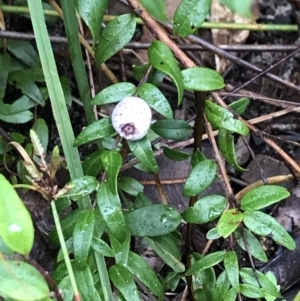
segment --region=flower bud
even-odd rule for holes
[[[151,124],[152,114],[151,110],[147,103],[142,99],[138,97],[131,96],[125,98],[117,104],[112,113],[112,125],[119,135],[127,140],[132,141],[138,140],[146,136]]]

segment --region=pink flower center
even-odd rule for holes
[[[138,132],[134,124],[135,123],[128,123],[120,125],[120,127],[121,131],[126,135],[124,136],[134,135]]]

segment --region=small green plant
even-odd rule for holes
[[[29,8],[41,63],[39,70],[40,79],[45,81],[71,178],[70,182],[59,191],[54,183],[55,174],[60,164],[58,147],[53,148],[50,166],[45,160],[47,146],[46,133],[38,134],[31,129],[31,141],[36,163],[32,161],[26,152],[22,151],[23,161],[31,185],[16,186],[36,189],[49,201],[56,225],[48,237],[52,247],[60,248],[53,277],[60,291],[56,296],[39,272],[27,263],[12,259],[0,261],[0,295],[11,300],[115,300],[114,294],[118,300],[140,301],[137,284],[147,288],[152,300],[164,300],[165,291],[176,289],[180,280],[189,283],[193,300],[210,301],[234,301],[239,296],[272,301],[281,296],[279,287],[273,274],[265,274],[250,268],[240,268],[235,248],[235,242],[250,255],[263,262],[267,262],[267,257],[257,237],[271,235],[275,242],[291,250],[295,249],[295,242],[283,227],[272,217],[260,210],[289,197],[289,192],[281,186],[265,185],[250,190],[240,199],[215,195],[198,198],[199,194],[209,187],[217,177],[218,160],[207,159],[196,144],[192,155],[166,147],[163,153],[169,158],[175,160],[191,159],[191,169],[181,194],[190,198],[190,206],[182,213],[168,205],[166,197],[161,191],[161,204],[155,204],[143,194],[143,186],[134,178],[120,176],[123,159],[120,149],[127,144],[131,155],[135,156],[139,162],[136,167],[153,175],[160,191],[159,167],[152,148],[153,136],[181,142],[196,133],[205,126],[219,130],[218,139],[219,148],[227,162],[240,172],[244,170],[235,160],[234,135],[248,136],[249,132],[247,125],[236,116],[244,112],[249,103],[249,99],[241,99],[224,108],[206,97],[201,99],[205,92],[215,91],[224,88],[224,79],[214,70],[196,66],[185,57],[187,64],[177,62],[179,55],[168,39],[154,40],[148,50],[149,64],[133,67],[135,78],[140,82],[137,86],[129,82],[115,83],[96,94],[88,105],[102,106],[113,103],[126,104],[117,106],[116,114],[89,123],[75,139],[66,107],[66,99],[58,76],[40,1],[28,0]],[[75,8],[89,28],[94,41],[94,56],[98,65],[102,65],[125,46],[133,37],[136,25],[135,18],[130,14],[118,16],[111,21],[99,32],[108,1],[76,1],[76,7],[71,1],[61,0],[70,50],[80,52]],[[16,252],[27,258],[33,246],[34,232],[29,214],[11,185],[4,176],[0,174],[0,224],[1,252],[8,255]],[[184,262],[180,250],[183,240],[177,228],[181,223],[202,225],[212,221],[217,225],[208,231],[207,238],[211,241],[230,237],[232,242],[226,250],[220,250],[204,255],[193,252],[185,254],[189,263]],[[211,4],[210,0],[183,0],[175,12],[173,30],[178,37],[186,37],[198,29],[204,21]],[[194,91],[200,108],[194,128],[186,120],[174,119],[170,103],[158,86],[166,76],[170,77],[177,89],[178,105],[182,103],[185,90]],[[166,275],[157,275],[140,255],[130,250],[132,237],[139,237],[159,255],[168,267]],[[86,73],[82,72],[83,60],[74,56],[72,60],[80,94],[84,95],[80,81],[87,82]],[[84,144],[95,142],[99,148],[81,163],[77,147]],[[156,10],[146,1],[142,1],[158,20],[166,19],[164,12]],[[58,211],[70,207],[73,202],[78,206],[60,221]],[[149,107],[162,116],[150,126]],[[19,79],[20,84],[40,92],[30,76],[30,83]],[[11,72],[11,65],[7,64],[3,72],[5,84]],[[15,82],[28,71],[15,71]],[[130,119],[130,108],[142,117]],[[0,58],[8,63],[10,55],[3,54]],[[143,99],[141,107],[134,106],[137,99]],[[144,8],[133,7],[138,13],[144,13]],[[17,118],[29,112],[28,105]],[[125,192],[133,197],[133,203],[127,200]],[[6,84],[1,86],[3,100]],[[114,143],[107,145],[108,138],[114,139]],[[156,1],[159,6],[164,7],[164,1]],[[116,132],[121,129],[123,140]],[[132,138],[131,133],[140,134]]]

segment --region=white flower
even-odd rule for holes
[[[126,140],[133,141],[138,140],[146,136],[151,124],[152,114],[151,110],[147,103],[141,98],[132,96],[133,97],[127,97],[120,101],[114,109],[112,113],[112,124],[114,128],[118,133],[122,138],[123,136]]]

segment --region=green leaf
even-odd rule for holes
[[[91,176],[96,177],[97,175],[100,171],[102,167],[101,157],[102,153],[101,149],[92,153],[83,161],[82,166],[84,174],[87,175]]]
[[[267,262],[269,260],[268,259],[264,250],[261,244],[257,238],[248,230],[244,227],[243,231],[245,238],[246,241],[248,245],[249,250],[252,256],[259,260],[263,262]],[[248,251],[245,245],[244,240],[240,232],[241,231],[235,231],[234,234],[238,244],[243,250],[247,252]]]
[[[142,193],[144,189],[143,185],[138,181],[135,179],[131,177],[122,176],[118,181],[118,189],[120,189],[131,195],[136,196],[140,193]]]
[[[222,300],[229,290],[230,286],[230,284],[226,271],[223,271],[218,277],[216,283],[215,288],[213,292],[213,300]]]
[[[149,60],[152,66],[157,69],[165,73],[171,77],[175,84],[177,88],[178,94],[178,105],[180,105],[182,101],[184,89],[183,81],[178,64],[176,60],[168,46],[162,42],[157,40],[152,43],[148,49],[148,54]]]
[[[122,163],[122,157],[120,153],[115,150],[111,150],[109,151],[104,151],[101,156],[101,161],[103,165],[103,167],[106,173],[107,181],[108,184],[110,189],[113,194],[117,195],[117,179]]]
[[[264,186],[257,187],[251,190],[245,194],[241,200],[241,209],[245,211],[256,210],[258,210],[266,207],[284,199],[290,196],[290,194],[287,190],[287,189],[281,186],[271,185],[262,185]]]
[[[131,96],[136,92],[136,86],[131,83],[127,82],[120,82],[122,83],[118,83],[111,85],[104,89],[99,92],[92,100],[92,104],[97,105],[102,105],[106,104],[113,103],[120,101],[126,97]]]
[[[164,119],[166,120],[161,120],[156,122],[152,124],[151,129],[157,134],[164,138],[165,138],[178,141],[185,139],[187,137],[192,134],[192,127],[186,121],[177,119],[168,120]]]
[[[75,2],[76,8],[81,17],[89,28],[91,32],[94,42],[94,44],[98,42],[101,25],[107,6],[109,0],[95,1],[76,0]]]
[[[136,301],[140,301],[140,300],[136,286],[132,275],[128,270],[127,268],[120,264],[116,264],[109,269],[109,275],[111,280],[116,288],[121,292],[125,299],[125,300]]]
[[[47,124],[44,119],[40,118],[38,118],[34,126],[35,131],[38,136],[39,139],[45,151],[47,150],[49,137],[48,127]]]
[[[97,201],[98,207],[108,228],[115,237],[122,243],[126,235],[126,229],[127,229],[124,216],[122,212],[121,204],[118,195],[114,195],[109,188],[108,184],[104,182],[100,184],[97,194]]]
[[[158,88],[152,84],[148,83],[144,83],[139,87],[138,88],[137,92],[138,96],[145,100],[149,106],[166,118],[171,119],[173,118],[173,113],[170,105],[168,101]]]
[[[215,252],[205,256],[199,260],[194,263],[187,271],[185,274],[187,276],[191,275],[198,271],[207,269],[208,268],[214,266],[222,261],[223,261],[226,251],[219,251]]]
[[[253,6],[255,1],[253,0],[247,0],[243,1],[243,5],[241,5],[241,1],[239,0],[220,0],[221,3],[225,5],[230,9],[235,12],[241,15],[246,18],[254,18],[254,13],[252,9]]]
[[[63,92],[65,99],[67,105],[70,106],[72,105],[72,93],[69,79],[67,77],[63,76],[59,78],[61,79],[60,80],[61,86],[63,90]]]
[[[225,209],[227,201],[226,198],[220,195],[209,195],[197,201],[192,207],[188,207],[183,213],[182,217],[189,223],[199,224],[203,224],[214,220],[222,214]]]
[[[148,71],[151,65],[150,63],[145,63],[147,64],[137,65],[133,65],[132,67],[133,71],[133,75],[134,77],[137,81],[141,81],[144,77]],[[152,84],[156,86],[159,86],[162,82],[165,76],[165,73],[158,70],[154,68],[152,68],[152,70],[148,76],[147,81],[147,82]]]
[[[188,176],[187,180],[186,180],[183,191],[184,196],[189,197],[196,196],[201,192],[203,191],[214,181],[216,173],[216,167],[217,169],[216,163],[211,160],[206,160],[201,162],[200,162],[195,166],[193,168]]]
[[[1,103],[4,98],[7,82],[7,78],[11,67],[11,59],[9,54],[7,53],[3,54],[0,54],[0,64],[1,68],[0,77],[0,101]]]
[[[191,160],[191,165],[194,167],[199,163],[203,161],[207,160],[207,159],[203,153],[199,150],[195,150],[197,151],[193,152]]]
[[[75,223],[74,229],[73,232],[73,241],[74,253],[75,259],[79,260],[81,262],[85,262],[87,259],[89,252],[93,235],[95,222],[94,213],[92,210],[84,210],[82,211],[81,211]]]
[[[279,289],[268,277],[261,272],[260,271],[256,271],[256,275],[254,275],[253,270],[250,268],[241,268],[240,270],[240,274],[243,280],[243,282],[252,286],[260,289],[264,296],[266,294],[276,297],[281,297]],[[257,277],[259,281],[259,283],[258,284]]]
[[[77,201],[90,194],[95,190],[98,184],[98,182],[95,177],[89,176],[84,176],[74,179],[69,182],[68,182],[66,186],[73,187],[63,196],[69,197],[72,199]]]
[[[164,295],[164,290],[160,282],[155,273],[150,267],[148,264],[142,257],[135,253],[130,251],[129,254],[127,266],[128,270],[143,283],[150,289],[151,293],[158,297],[161,301],[162,300]]]
[[[173,30],[175,35],[182,37],[186,37],[191,34],[201,26],[208,14],[210,9],[211,4],[212,0],[182,0],[176,10],[174,14],[173,21]]]
[[[233,288],[231,288],[227,293],[224,298],[223,301],[236,301],[237,295],[237,291]]]
[[[236,160],[235,148],[234,141],[234,137],[226,130],[221,128],[219,129],[218,138],[218,143],[221,151],[224,157],[229,164],[233,166],[236,170],[241,171],[245,171],[245,169],[240,166],[239,165]]]
[[[233,114],[226,109],[225,109],[210,101],[206,101],[205,113],[207,118],[212,125],[214,127],[218,129],[223,128],[229,131],[243,135],[248,135],[249,131],[248,127],[241,121],[239,120],[234,119],[234,118]]]
[[[151,1],[147,0],[142,0],[140,1],[149,13],[157,19],[161,21],[166,21],[167,19],[166,13],[165,0],[155,0]]]
[[[46,282],[44,278],[34,267],[29,264],[25,262],[13,260],[6,260],[8,261],[0,260],[0,293],[6,296],[15,300],[26,301],[39,300],[46,297],[51,293]]]
[[[92,273],[90,268],[87,264],[83,264],[78,262],[75,262],[74,266],[73,264],[75,278],[82,300],[98,301],[102,301],[94,285],[94,282]]]
[[[157,164],[156,160],[154,156],[150,141],[147,137],[145,137],[141,139],[136,141],[128,141],[128,145],[130,149],[132,152],[141,163],[145,166],[148,171],[153,173],[157,173],[159,172],[159,168]]]
[[[14,251],[24,255],[29,253],[32,248],[34,240],[34,230],[32,221],[31,216],[13,187],[1,173],[0,175],[0,235],[4,241],[6,245]]]
[[[240,293],[244,296],[249,298],[253,298],[255,299],[259,298],[263,298],[263,294],[261,290],[261,289],[251,285],[247,284],[240,284]]]
[[[168,158],[175,161],[182,161],[188,159],[190,156],[190,154],[177,150],[166,147],[164,147],[163,150],[164,155]]]
[[[241,115],[246,109],[250,103],[249,99],[247,98],[241,98],[235,101],[230,104],[229,103],[229,107],[233,110],[238,114]]]
[[[138,236],[157,236],[164,235],[173,231],[177,228],[181,221],[181,217],[180,213],[176,210],[166,205],[160,204],[155,204],[144,207],[135,210],[126,214],[126,220],[128,227],[133,235]]]
[[[123,236],[123,241],[121,242],[114,236],[112,232],[108,231],[110,244],[111,244],[112,250],[114,254],[115,260],[116,263],[120,263],[124,265],[127,265],[129,253],[131,237],[129,230],[125,229],[127,230],[124,237]]]
[[[0,110],[3,115],[11,115],[26,111],[32,108],[37,104],[28,97],[29,96],[23,95],[15,101],[10,105],[2,103],[0,107]]]
[[[107,137],[115,133],[115,131],[112,125],[111,119],[110,117],[106,117],[92,123],[85,128],[83,130],[76,138],[74,142],[74,147],[77,147],[81,145],[100,138]]]
[[[217,226],[218,232],[218,234],[226,238],[232,233],[235,231],[235,230],[239,225],[243,219],[244,216],[242,212],[238,211],[235,209],[229,209],[229,210],[223,213],[220,218]]]
[[[157,253],[159,257],[163,259],[163,261],[173,269],[173,271],[180,273],[184,272],[185,268],[184,264],[173,254],[173,250],[170,250],[170,247],[163,245],[159,244],[155,239],[146,237],[142,239]],[[156,240],[158,237],[155,238]]]
[[[125,46],[132,38],[135,32],[136,22],[132,14],[125,14],[117,17],[110,21],[105,28],[101,31],[99,43],[95,48],[95,52],[96,60],[98,64],[102,64],[110,58]]]
[[[239,265],[236,253],[234,252],[236,251],[227,251],[224,257],[224,264],[225,270],[227,274],[229,280],[233,288],[238,292],[239,292]]]
[[[199,91],[211,91],[215,90],[222,89],[225,85],[224,81],[221,75],[214,70],[209,68],[199,67],[193,67],[191,68],[185,69],[181,71],[184,87],[186,90]],[[201,0],[204,1],[208,1],[206,0]],[[198,1],[200,0],[195,0]]]
[[[0,112],[0,120],[9,123],[21,124],[26,123],[31,120],[32,120],[34,116],[33,113],[27,110],[27,111],[20,112],[15,114],[7,115],[1,114]],[[9,105],[2,105],[0,109],[1,111],[2,112],[3,112],[4,106],[11,106]]]
[[[218,238],[222,237],[218,234],[218,231],[216,227],[211,229],[206,233],[206,238],[210,240],[220,239]]]
[[[96,252],[103,255],[103,256],[110,257],[114,257],[114,254],[112,250],[108,244],[104,241],[101,239],[97,237],[93,237],[91,245],[92,249]]]
[[[283,227],[280,223],[279,223],[272,217],[262,212],[258,211],[247,211],[244,213],[244,217],[243,221],[247,228],[256,234],[263,236],[272,235],[273,240],[290,250],[294,250],[296,247],[295,241],[293,239]]]
[[[137,209],[147,206],[152,204],[151,200],[148,198],[142,193],[138,193],[134,203],[134,208]]]

